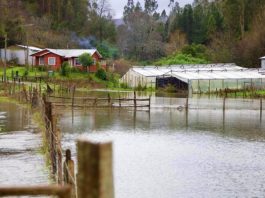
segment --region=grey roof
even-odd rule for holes
[[[32,46],[18,45],[16,45],[22,48],[27,49],[28,47],[29,50],[36,51],[40,51],[43,49]]]
[[[46,49],[49,50],[51,52],[67,58],[74,57],[78,57],[83,54],[86,53],[90,53],[88,54],[92,55],[97,52],[99,54],[100,58],[101,56],[97,50],[95,49]]]

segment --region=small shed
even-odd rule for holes
[[[39,51],[43,49],[41,49],[33,46],[17,45],[12,45],[14,46],[9,46],[6,51],[6,57],[8,62],[12,62],[11,61],[19,65],[25,65],[28,59],[28,63],[29,65],[33,65],[35,64],[34,60],[30,55]],[[1,49],[0,52],[0,59],[4,60],[5,58],[5,49]]]
[[[260,58],[261,62],[261,67],[264,71],[265,69],[265,56]]]

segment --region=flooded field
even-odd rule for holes
[[[210,104],[208,99],[201,103],[214,106],[210,108],[201,108],[199,102],[195,100],[189,103],[194,105],[186,114],[185,110],[180,111],[175,108],[168,108],[169,100],[174,107],[174,100],[181,101],[180,104],[185,103],[185,99],[153,97],[151,101],[156,101],[150,113],[145,111],[102,109],[79,111],[63,111],[60,124],[63,132],[63,149],[71,148],[75,156],[75,140],[81,134],[93,139],[102,140],[108,139],[114,142],[114,167],[115,195],[119,198],[125,197],[130,198],[151,198],[200,197],[264,197],[265,191],[265,134],[264,119],[260,116],[259,105],[258,101],[229,101],[225,113],[222,109],[222,100],[213,100]]]
[[[0,103],[0,185],[24,185],[29,184],[33,185],[40,184],[49,184],[48,172],[45,165],[44,156],[40,153],[39,149],[41,145],[41,135],[33,130],[37,127],[32,125],[30,118],[30,113],[27,109],[14,105],[16,104],[5,102]]]

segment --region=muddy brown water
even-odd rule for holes
[[[194,105],[187,113],[183,110],[178,110],[174,107],[185,103],[185,99],[177,98],[152,97],[153,105],[150,113],[145,111],[107,109],[85,110],[75,110],[73,114],[70,109],[62,112],[60,125],[63,132],[63,149],[70,148],[76,156],[75,143],[76,138],[82,134],[92,139],[101,140],[107,139],[113,141],[114,151],[114,172],[115,194],[117,198],[148,198],[205,197],[265,197],[265,133],[264,116],[260,117],[259,101],[251,100],[227,100],[227,108],[224,113],[222,109],[222,99],[213,99],[191,100],[190,104]]]
[[[1,102],[0,105],[0,186],[11,185],[27,185],[46,184],[50,183],[48,170],[45,163],[44,155],[40,153],[40,147],[42,143],[41,137],[40,133],[37,132],[36,127],[32,122],[29,110],[20,106],[7,102]]]

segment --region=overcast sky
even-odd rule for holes
[[[109,0],[111,7],[115,14],[114,19],[118,18],[122,18],[123,10],[124,6],[127,4],[127,0]],[[168,5],[170,1],[171,0],[157,0],[158,2],[158,11],[160,11],[161,12],[164,8],[167,12],[168,10]],[[191,3],[194,1],[192,0],[178,0],[179,3],[181,7],[185,5],[186,4]],[[141,2],[142,7],[144,7],[144,0],[139,0],[140,4]],[[136,5],[137,0],[134,0],[134,1]]]

